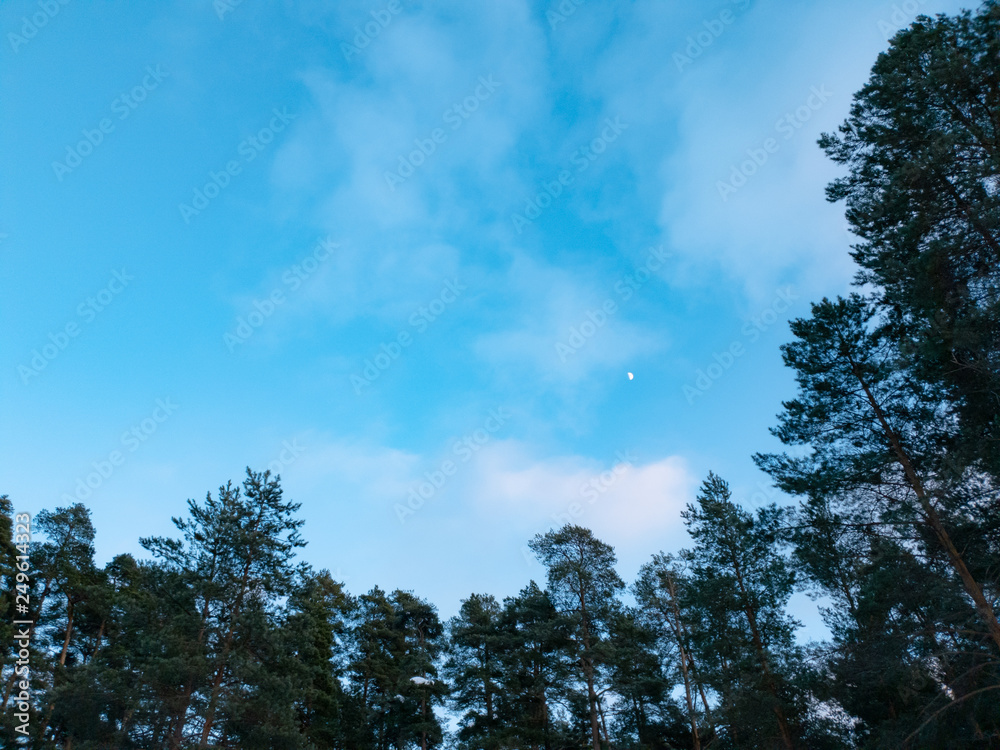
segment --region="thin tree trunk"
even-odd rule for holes
[[[181,707],[177,714],[173,731],[171,735],[170,743],[171,750],[177,750],[181,747],[184,729],[186,725],[187,712],[194,692],[194,675],[192,671],[188,677],[188,681]],[[209,601],[206,595],[202,610],[199,632],[196,642],[196,647],[200,649],[203,644],[209,615]],[[213,575],[214,573],[214,558],[213,560]]]
[[[240,580],[240,588],[230,616],[230,623],[218,668],[213,682],[211,694],[199,743],[199,747],[207,747],[208,739],[214,724],[215,713],[221,685],[227,665],[229,654],[235,634],[235,628],[249,584],[250,570],[254,550],[248,549],[248,555],[245,559],[244,566]],[[250,532],[256,532],[259,519],[259,514],[250,527]]]
[[[680,656],[680,662],[685,691],[685,697],[688,709],[691,726],[693,745],[693,750],[700,750],[701,744],[698,729],[696,712],[692,694],[691,678],[688,668],[688,656],[684,644],[681,627],[681,617],[679,607],[676,600],[676,589],[673,576],[667,573],[667,584],[671,607],[674,619],[670,622],[676,638]]]
[[[598,708],[602,730],[604,735],[604,740],[610,747],[610,740],[607,728],[606,721],[605,713],[603,707],[601,703],[598,703]]]
[[[66,633],[59,660],[60,666],[65,666],[69,645],[71,641],[74,617],[74,605],[71,597],[67,594],[67,624]]]
[[[583,655],[581,659],[587,686],[593,746],[593,750],[601,750],[600,730],[597,706],[597,698],[594,683],[594,670],[591,658],[591,650],[587,612],[582,587],[581,588],[580,601],[581,607]]]
[[[221,686],[227,666],[228,658],[235,633],[235,623],[239,612],[233,611],[231,618],[230,626],[223,644],[223,648],[213,682],[208,706],[206,710],[206,716],[198,746],[203,748],[208,746],[208,740],[214,724],[214,718]]]
[[[423,720],[426,721],[426,694],[421,699],[421,715]],[[421,750],[427,750],[427,734],[425,730],[422,730],[421,735]]]
[[[61,674],[61,670],[65,668],[65,664],[69,645],[71,641],[74,618],[74,605],[72,597],[67,594],[67,624],[66,633],[60,656],[58,661],[59,667],[53,676],[53,686],[55,686],[57,677]],[[39,732],[38,737],[43,740],[51,719],[54,708],[54,701],[47,706],[45,717],[42,722]]]
[[[713,734],[715,733],[714,723],[711,717],[711,712],[704,689],[700,682],[696,682],[705,710],[709,725],[710,728]],[[694,667],[692,660],[692,672]]]
[[[776,716],[783,743],[788,750],[794,750],[794,745],[788,724],[781,707],[776,684],[770,670],[769,663],[756,620],[756,614],[751,603],[743,578],[742,567],[735,556],[735,552],[731,550],[731,555],[738,584],[744,604],[744,612],[748,620],[753,642],[760,661],[766,684],[776,703],[773,709]]]
[[[891,428],[884,412],[876,400],[854,360],[848,355],[853,373],[860,384],[892,450],[919,502],[927,519],[928,524],[947,554],[950,563],[959,576],[967,592],[973,600],[974,604],[992,639],[1000,650],[1000,623],[993,608],[984,595],[983,590],[969,570],[961,553],[954,544],[930,499],[898,435]]]
[[[102,644],[102,639],[106,624],[106,619],[102,619],[96,639],[95,647],[90,659],[92,662],[97,656],[99,651]]]

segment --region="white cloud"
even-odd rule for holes
[[[626,449],[604,462],[576,455],[555,456],[539,458],[525,445],[516,441],[505,441],[485,447],[474,464],[470,485],[476,488],[475,503],[479,514],[493,524],[517,517],[519,528],[532,527],[539,533],[568,522],[591,528],[598,537],[625,551],[640,549],[645,556],[661,546],[679,546],[685,539],[680,512],[693,497],[696,481],[683,458],[672,455],[643,464]]]
[[[500,595],[512,594],[542,572],[526,549],[527,542],[535,535],[570,522],[592,529],[598,538],[616,547],[620,574],[629,581],[654,551],[678,549],[689,542],[679,513],[693,498],[697,483],[683,457],[671,456],[642,461],[625,449],[602,460],[575,454],[544,453],[537,445],[516,440],[491,438],[466,460],[447,440],[440,454],[420,454],[378,445],[375,440],[346,441],[305,434],[300,440],[307,450],[282,474],[287,495],[304,503],[301,515],[309,520],[303,533],[311,543],[306,557],[315,565],[338,569],[351,578],[352,591],[361,592],[371,586],[414,588],[446,608],[457,606],[456,591],[491,590]],[[409,514],[399,514],[422,484],[428,484],[447,458],[456,465],[449,477]]]
[[[877,54],[887,46],[878,25],[896,7],[890,2],[878,4],[854,2],[847,8],[825,4],[790,7],[777,2],[757,2],[677,78],[665,94],[674,111],[679,112],[678,137],[660,167],[664,186],[659,220],[674,249],[687,256],[689,264],[703,268],[707,276],[721,270],[744,281],[749,298],[765,298],[777,284],[792,281],[810,297],[842,290],[855,273],[848,252],[852,239],[844,230],[843,205],[827,203],[824,188],[844,170],[830,161],[816,144],[820,133],[834,130],[848,115],[852,94],[863,86]],[[778,148],[736,192],[721,198],[718,183],[728,181],[753,149],[758,154],[766,138],[775,138]],[[809,113],[807,103],[820,103],[813,94],[819,88],[831,94]]]

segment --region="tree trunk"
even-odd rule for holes
[[[186,725],[187,712],[194,690],[194,673],[189,673],[188,680],[181,706],[175,718],[174,730],[171,734],[170,743],[171,750],[178,750],[182,745],[184,729]],[[196,642],[196,647],[200,649],[204,641],[209,613],[209,601],[206,595],[202,610],[199,632]]]
[[[221,684],[228,665],[228,658],[235,635],[236,624],[241,613],[242,603],[248,589],[253,550],[248,548],[248,555],[245,559],[244,566],[240,580],[240,588],[230,615],[229,628],[225,638],[223,650],[212,686],[209,702],[199,744],[202,748],[207,747],[208,739],[214,724],[214,720]],[[252,525],[251,531],[255,530],[257,521]]]
[[[423,695],[421,699],[421,715],[423,720],[426,721],[426,695]],[[427,735],[426,730],[422,730],[421,735],[421,750],[427,750]]]
[[[605,713],[601,701],[598,704],[598,710],[605,743],[607,743],[610,747],[610,739],[609,734],[607,729]]]
[[[788,724],[781,707],[776,684],[770,669],[766,651],[757,625],[756,614],[745,586],[742,569],[733,549],[731,551],[731,556],[738,585],[743,600],[744,610],[751,632],[752,638],[762,669],[765,682],[776,703],[773,709],[777,719],[782,741],[787,750],[794,750],[794,744]]]
[[[59,660],[60,666],[65,666],[69,645],[71,641],[74,617],[74,605],[71,597],[67,594],[67,624],[66,633]]]
[[[106,619],[102,619],[96,639],[95,647],[90,659],[92,661],[96,658],[99,652],[100,648],[102,644],[102,640],[106,624]]]
[[[583,590],[581,585],[580,603],[581,608],[583,654],[581,660],[587,686],[593,746],[593,750],[601,750],[600,727],[597,706],[597,697],[594,682],[594,669],[592,660],[588,619]]]
[[[238,613],[234,612],[231,618],[230,626],[225,639],[217,670],[213,679],[211,692],[205,720],[199,742],[199,747],[204,748],[208,746],[208,739],[214,724],[214,718],[221,686],[227,666],[228,658],[235,632],[235,623]]]
[[[674,581],[672,576],[668,574],[667,583],[673,617],[672,621],[668,618],[674,632],[680,655],[680,663],[685,692],[685,697],[691,725],[693,750],[701,750],[701,744],[698,729],[696,712],[692,692],[691,678],[688,668],[688,656],[684,644],[681,627],[681,617],[679,607],[676,600],[676,590]]]
[[[848,354],[848,360],[852,367],[852,371],[862,388],[891,448],[922,508],[932,531],[947,554],[950,564],[958,574],[967,592],[973,600],[976,609],[987,628],[992,639],[1000,650],[1000,623],[992,606],[985,596],[982,589],[969,570],[960,552],[956,547],[928,496],[907,452],[903,448],[900,438],[890,426],[884,412],[876,400],[854,360]]]

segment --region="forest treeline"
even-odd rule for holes
[[[352,750],[452,747],[472,749],[686,749],[1000,748],[1000,6],[991,0],[975,12],[917,19],[879,56],[846,121],[819,144],[847,174],[827,187],[830,201],[843,201],[855,236],[856,294],[813,304],[809,316],[791,322],[792,337],[781,352],[797,383],[772,429],[785,451],[754,458],[793,503],[755,508],[741,506],[721,477],[709,475],[682,516],[691,537],[687,550],[654,556],[630,584],[618,578],[613,548],[573,524],[536,536],[529,545],[546,570],[546,578],[501,601],[488,594],[470,594],[455,617],[443,623],[433,604],[408,591],[349,593],[329,574],[299,561],[301,519],[271,474],[254,472],[189,505],[173,536],[141,539],[145,560],[122,554],[103,567],[94,561],[94,528],[83,504],[37,513],[31,548],[17,549],[11,499],[0,499],[0,612],[2,732],[4,747],[65,748],[341,748]],[[786,604],[796,590],[819,597],[830,638],[802,646]],[[31,662],[21,665],[13,620],[30,620]],[[29,738],[19,736],[18,707],[30,704]],[[29,612],[15,612],[17,593],[30,596]]]

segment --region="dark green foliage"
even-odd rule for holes
[[[442,703],[447,691],[444,683],[438,678],[436,665],[443,646],[444,632],[434,607],[410,593],[396,590],[390,597],[377,587],[359,598],[351,639],[351,651],[347,669],[351,684],[351,692],[360,714],[346,745],[352,747],[385,750],[415,745],[423,748],[438,747],[444,734],[433,708]]]
[[[858,296],[814,304],[811,317],[791,323],[796,339],[783,347],[785,361],[796,373],[800,393],[786,404],[775,433],[785,444],[808,447],[810,452],[756,457],[783,490],[805,497],[793,525],[794,554],[808,582],[838,604],[826,612],[838,647],[825,658],[836,679],[829,695],[860,721],[856,732],[883,747],[898,747],[917,726],[957,696],[971,696],[948,707],[948,716],[921,731],[926,738],[936,731],[950,733],[947,746],[958,747],[996,730],[996,715],[972,719],[969,712],[982,713],[975,697],[996,684],[996,656],[1000,649],[994,602],[1000,583],[990,548],[994,521],[981,513],[991,503],[994,484],[981,474],[978,481],[958,480],[947,457],[959,440],[953,439],[957,423],[934,399],[935,385],[918,380],[899,353],[899,341],[891,326],[882,325],[876,309]]]
[[[558,612],[567,620],[579,667],[578,677],[585,694],[593,748],[600,748],[602,735],[607,742],[608,735],[601,696],[608,651],[605,641],[617,612],[617,592],[625,586],[614,570],[616,559],[612,548],[595,538],[588,529],[568,524],[561,529],[537,536],[528,544],[547,569],[549,591]]]
[[[712,473],[703,484],[696,502],[682,514],[695,545],[682,555],[692,568],[685,598],[693,620],[690,626],[693,650],[702,677],[720,698],[715,722],[724,746],[740,746],[749,742],[795,747],[802,732],[803,707],[792,686],[792,676],[802,667],[794,641],[795,621],[784,612],[796,579],[780,549],[780,534],[784,514],[772,505],[753,515],[734,504],[727,483]]]
[[[501,607],[494,597],[487,595],[474,595],[463,602],[458,616],[449,623],[449,658],[445,665],[445,674],[452,686],[452,705],[462,716],[458,739],[464,743],[487,750],[503,747],[506,723],[511,714],[503,688],[504,676],[504,660],[511,645],[501,626]]]
[[[326,570],[316,574],[304,575],[289,597],[288,604],[289,613],[282,628],[282,645],[285,650],[285,666],[292,677],[291,694],[294,698],[297,721],[309,743],[318,747],[332,747],[343,746],[350,719],[347,696],[342,687],[344,643],[354,603]]]
[[[568,697],[575,694],[570,685],[571,679],[573,643],[569,634],[569,623],[557,611],[549,595],[533,581],[516,596],[505,599],[500,624],[504,645],[502,653],[504,706],[506,713],[506,747],[555,747],[570,742],[565,710]]]
[[[616,614],[610,623],[605,658],[609,672],[608,688],[617,698],[613,711],[614,718],[612,732],[615,747],[624,748],[640,748],[675,744],[679,737],[687,740],[686,718],[670,695],[675,683],[670,679],[658,649],[658,632],[652,625],[644,621],[638,612],[623,609]]]
[[[639,617],[646,628],[654,634],[656,641],[648,647],[657,654],[670,683],[683,689],[684,744],[698,749],[715,737],[713,714],[706,694],[711,688],[702,672],[702,666],[695,658],[695,646],[692,635],[698,616],[690,590],[692,580],[688,568],[683,561],[670,555],[658,554],[642,567],[633,589],[639,608]]]
[[[875,285],[875,299],[896,333],[907,364],[923,382],[933,383],[959,422],[953,457],[960,467],[973,466],[1000,477],[1000,262],[1000,5],[990,0],[976,13],[920,19],[895,37],[891,49],[879,56],[867,85],[856,95],[850,117],[837,132],[820,140],[831,159],[850,168],[849,175],[834,182],[827,191],[831,200],[846,200],[848,221],[861,240],[853,254],[861,267],[860,280]]]

